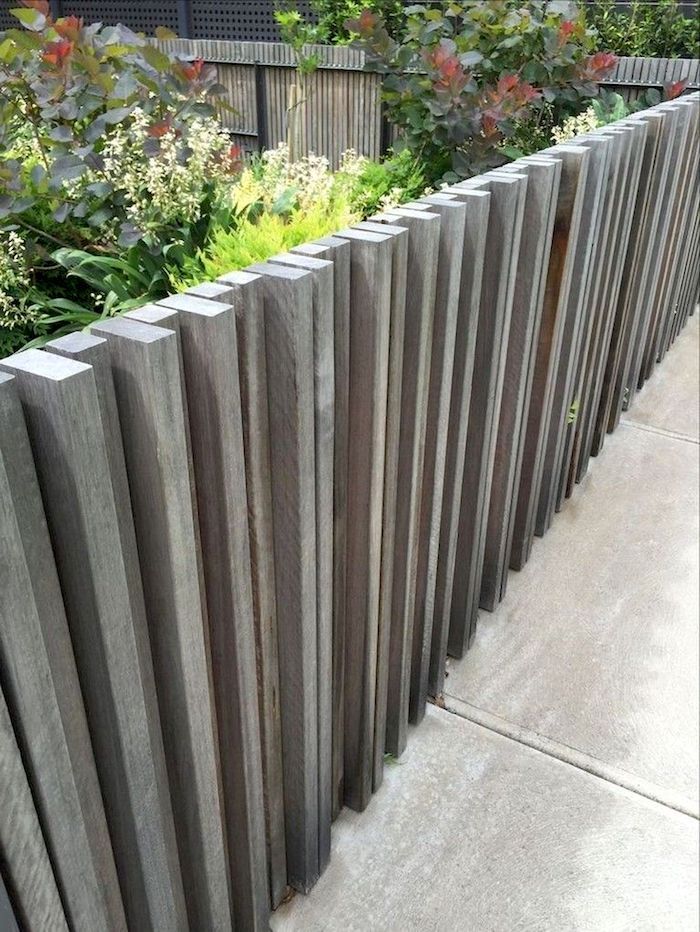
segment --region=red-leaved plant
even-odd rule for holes
[[[430,177],[451,179],[471,176],[506,160],[503,142],[529,124],[539,127],[544,118],[551,126],[582,107],[582,103],[597,94],[598,83],[617,62],[614,55],[602,52],[592,54],[594,33],[586,28],[583,18],[569,19],[540,0],[485,0],[479,3],[446,2],[441,8],[424,4],[407,8],[407,26],[401,41],[392,40],[381,18],[368,10],[346,24],[367,54],[367,67],[384,75],[383,96],[389,119],[399,128],[398,148],[407,147],[427,163]]]

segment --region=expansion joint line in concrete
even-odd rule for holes
[[[625,426],[648,432],[672,439],[677,440],[696,445],[700,445],[700,440],[696,438],[680,433],[640,423],[623,418],[621,424]]]
[[[647,781],[585,753],[515,724],[453,696],[445,695],[444,702],[437,703],[447,711],[508,739],[512,740],[623,789],[695,819],[700,819],[698,804],[682,794]]]

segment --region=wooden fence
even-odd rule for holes
[[[480,607],[492,610],[504,596],[509,568],[521,568],[620,418],[694,311],[698,296],[698,134],[700,94],[692,94],[444,190],[261,264],[0,362],[0,912],[30,930],[262,930],[289,887],[308,892],[330,862],[332,821],[344,804],[362,811],[382,781],[385,753],[401,755],[411,722],[421,722],[428,697],[442,694],[446,655],[461,657],[473,638]]]
[[[281,43],[177,39],[160,43],[167,52],[199,57],[216,66],[219,82],[228,89],[226,99],[236,112],[222,110],[221,120],[245,151],[256,151],[277,146],[286,139],[289,90],[295,79],[295,58],[292,48]],[[393,129],[383,116],[381,100],[381,76],[364,70],[365,57],[362,51],[348,47],[312,46],[308,48],[319,57],[319,68],[309,79],[309,92],[302,116],[302,151],[326,156],[336,168],[342,153],[350,148],[375,160],[384,154],[394,138]],[[604,84],[607,89],[619,92],[626,100],[634,101],[648,88],[662,89],[667,83],[688,78],[691,90],[700,87],[700,60],[620,58],[615,70]]]

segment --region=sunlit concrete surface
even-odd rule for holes
[[[385,783],[363,815],[344,810],[334,828],[332,864],[308,897],[296,896],[272,918],[273,932],[511,932],[517,930],[556,932],[696,932],[698,922],[698,317],[687,327],[599,457],[522,572],[511,575],[505,601],[494,614],[482,613],[474,646],[463,662],[450,662],[444,709],[430,708],[425,723],[411,731],[408,750],[402,760],[386,767]]]
[[[387,769],[385,783],[363,815],[344,810],[335,826],[331,865],[308,897],[297,896],[272,918],[273,932],[481,932],[523,930],[614,932],[621,930],[694,930],[697,926],[697,823],[690,817],[628,791],[446,711],[430,707],[425,723],[412,731],[405,759]]]
[[[665,374],[657,371],[599,457],[592,461],[590,473],[542,540],[536,540],[531,561],[521,573],[511,573],[505,601],[494,615],[482,613],[474,647],[462,663],[451,663],[446,688],[448,695],[582,752],[674,794],[681,794],[696,811],[698,792],[698,474],[699,448],[690,415],[694,412],[697,431],[698,385],[698,329],[695,317],[664,360]],[[664,398],[657,419],[646,394],[657,393],[663,377]]]

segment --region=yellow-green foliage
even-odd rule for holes
[[[194,261],[187,264],[181,274],[171,274],[172,285],[178,290],[183,290],[205,281],[211,281],[226,273],[238,270],[257,262],[262,262],[279,253],[287,251],[293,247],[334,233],[357,221],[360,217],[342,200],[338,200],[331,205],[320,203],[304,210],[297,210],[286,216],[264,212],[254,220],[244,219],[231,230],[220,228],[215,231],[206,250],[199,253]]]

